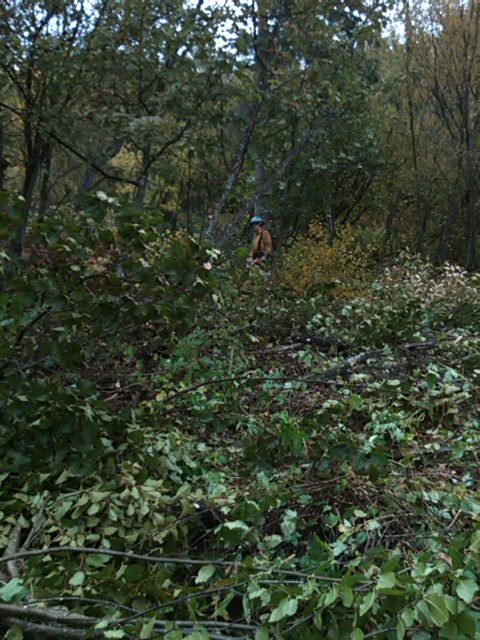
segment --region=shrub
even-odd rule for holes
[[[341,228],[333,240],[329,239],[328,231],[320,221],[313,221],[306,232],[298,235],[293,243],[287,250],[284,258],[281,276],[281,281],[297,294],[302,293],[311,294],[323,287],[333,287],[336,297],[348,298],[357,293],[365,292],[368,275],[368,269],[373,251],[371,244],[364,246],[361,239],[350,224]]]

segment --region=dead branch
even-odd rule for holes
[[[11,557],[12,559],[6,560],[6,564],[8,572],[11,578],[15,578],[20,576],[20,572],[16,560],[15,555],[18,550],[20,542],[21,529],[21,525],[18,521],[12,530],[9,539],[5,553],[7,557]]]

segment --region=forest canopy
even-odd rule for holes
[[[407,246],[438,263],[454,260],[469,270],[476,266],[478,154],[478,6],[476,2],[438,1],[424,3],[350,2],[266,0],[256,3],[213,3],[97,1],[41,2],[6,0],[0,14],[0,79],[3,87],[0,105],[0,188],[24,197],[19,219],[13,229],[13,251],[22,252],[26,233],[60,207],[78,209],[83,194],[98,190],[128,197],[139,210],[157,211],[168,226],[226,246],[245,242],[245,219],[249,211],[269,212],[271,226],[282,243],[307,228],[312,219],[322,222],[332,238],[344,224],[354,224],[378,237],[382,253],[389,256]]]

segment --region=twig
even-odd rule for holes
[[[453,526],[459,517],[462,512],[462,511],[461,507],[456,513],[454,517],[450,523],[446,528],[449,529]]]
[[[22,558],[66,552],[71,553],[103,554],[127,559],[140,560],[157,563],[166,563],[202,566],[206,564],[212,564],[216,566],[231,567],[232,561],[219,560],[210,558],[206,560],[189,558],[181,558],[157,556],[151,556],[101,548],[80,547],[68,546],[58,546],[56,547],[48,547],[43,549],[21,552],[0,558],[0,566],[1,563]],[[246,567],[246,569],[254,571],[264,571],[272,574],[307,578],[336,583],[341,582],[341,579],[332,577],[286,569],[274,568],[264,565],[258,566]]]
[[[373,631],[364,635],[364,638],[369,638],[384,634],[385,634],[391,631],[394,627],[391,626],[380,630]]]
[[[161,400],[162,403],[166,403],[178,397],[185,395],[202,387],[231,382],[244,382],[252,385],[259,384],[263,382],[300,382],[308,385],[321,384],[335,384],[331,379],[346,372],[369,359],[384,353],[384,348],[379,348],[366,351],[351,357],[323,371],[314,373],[302,378],[289,376],[264,376],[251,374],[247,373],[235,376],[205,380],[171,394]],[[415,345],[413,343],[403,348],[413,348]],[[289,349],[298,345],[288,345]],[[422,342],[420,345],[426,344]]]
[[[22,553],[23,552],[28,550],[31,543],[36,534],[39,522],[41,521],[47,505],[50,500],[50,496],[47,496],[43,502],[39,511],[34,521],[26,539],[24,543],[21,548]]]
[[[315,614],[313,613],[309,615],[302,618],[301,618],[289,627],[282,632],[282,636],[286,635],[294,630],[300,626],[304,623],[313,618]]]
[[[29,604],[46,603],[62,603],[66,602],[83,603],[98,605],[103,605],[120,609],[133,614],[137,614],[136,610],[128,606],[115,601],[111,601],[102,599],[74,596],[49,596],[51,597],[39,598],[32,598],[28,600]]]
[[[143,560],[156,563],[167,563],[190,565],[200,565],[211,564],[228,567],[231,566],[231,562],[227,561],[211,559],[207,561],[200,559],[153,556],[132,553],[127,551],[119,551],[110,549],[85,547],[65,546],[58,546],[54,547],[49,547],[42,549],[27,551],[23,551],[0,558],[0,563],[7,562],[17,559],[63,552],[74,553],[99,554],[121,557],[126,559]]]
[[[0,602],[0,618],[4,617],[15,616],[22,619],[29,618],[36,618],[36,619],[54,623],[59,622],[82,626],[86,626],[94,624],[98,621],[96,618],[79,614],[69,614],[64,611],[43,607],[34,607],[24,604],[16,604]]]
[[[379,349],[372,349],[346,359],[342,362],[329,368],[324,371],[308,376],[309,379],[321,381],[329,380],[339,375],[344,374],[356,366],[374,357],[384,353],[384,348]]]

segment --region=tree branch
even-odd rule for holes
[[[234,228],[245,215],[245,211],[249,210],[258,199],[267,194],[272,187],[287,171],[297,156],[303,149],[305,145],[313,136],[323,121],[323,117],[317,117],[311,125],[306,134],[302,137],[294,148],[290,151],[277,169],[256,191],[250,198],[246,199],[238,209],[236,213],[224,229],[218,243],[220,247],[223,247],[229,239]]]
[[[252,107],[250,117],[245,127],[234,157],[231,169],[220,196],[216,204],[212,215],[206,230],[205,237],[209,240],[213,235],[222,212],[228,197],[235,187],[243,165],[248,145],[256,123],[260,107],[260,101],[256,101]]]
[[[107,179],[132,185],[136,187],[138,186],[138,181],[130,179],[125,177],[113,175],[107,172],[103,169],[97,164],[93,162],[86,156],[76,149],[69,143],[61,139],[54,133],[50,132],[51,137],[59,144],[69,151],[74,155],[86,163]]]

